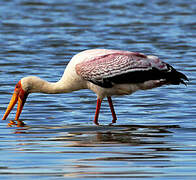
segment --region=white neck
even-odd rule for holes
[[[51,83],[49,82],[34,76],[29,76],[21,79],[22,88],[30,93],[33,93],[38,92],[50,94],[65,93],[71,92],[75,90],[71,85],[69,82],[64,82],[66,81],[61,80],[55,83]]]
[[[39,92],[45,93],[48,94],[52,94],[63,93],[67,93],[72,91],[73,90],[69,87],[67,87],[65,86],[67,85],[62,83],[64,82],[60,81],[53,83],[46,81],[42,80],[42,85]]]

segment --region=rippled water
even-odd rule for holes
[[[0,111],[2,116],[16,84],[21,77],[29,75],[35,75],[50,81],[57,81],[62,75],[67,63],[73,55],[85,49],[98,48],[120,49],[157,55],[188,76],[190,80],[187,87],[183,86],[168,86],[146,91],[141,91],[129,96],[117,97],[113,99],[118,117],[117,124],[113,127],[107,126],[111,121],[111,115],[107,103],[103,103],[99,122],[105,126],[96,127],[92,122],[96,104],[96,96],[88,90],[84,90],[68,94],[53,95],[35,94],[30,95],[24,108],[21,118],[29,125],[25,128],[7,127],[7,121],[2,121],[0,125],[0,177],[4,179],[61,179],[66,178],[95,179],[114,178],[123,179],[127,178],[150,179],[196,179],[196,78],[195,50],[196,42],[195,33],[196,5],[193,0],[165,1],[167,0],[143,1],[116,0],[108,1],[103,0],[97,1],[93,0],[75,1],[65,0],[51,1],[4,0],[0,2],[0,95],[1,102]],[[9,120],[14,118],[15,110],[9,115]]]

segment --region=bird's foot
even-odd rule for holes
[[[15,126],[20,127],[24,127],[26,124],[22,121],[17,120],[17,124],[15,121],[11,120],[8,124],[9,127]]]
[[[112,126],[113,126],[114,123],[110,123],[107,125]]]
[[[113,126],[116,122],[117,119],[116,118],[111,121],[113,122],[109,124],[109,126]]]
[[[15,121],[11,120],[8,124],[9,127],[12,127],[13,125],[17,125]]]
[[[93,121],[95,125],[99,126],[99,124],[98,119],[94,119],[94,121]]]
[[[17,127],[24,127],[26,124],[22,121],[18,121]]]
[[[113,126],[116,122],[113,122],[109,124],[109,126]]]
[[[93,122],[98,126],[101,125],[97,122]]]

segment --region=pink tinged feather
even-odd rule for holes
[[[119,53],[114,53],[96,57],[90,60],[84,61],[76,65],[76,71],[78,75],[87,80],[97,79],[105,77],[113,76],[125,73],[132,71],[141,70],[145,70],[150,69],[152,68],[151,63],[148,59],[146,55],[140,53],[130,52],[120,52],[122,53],[117,52]]]
[[[162,62],[157,56],[147,56],[147,57],[149,60],[152,66],[153,67],[154,67],[160,70],[167,70],[168,69],[166,63]]]

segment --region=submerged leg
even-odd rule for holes
[[[25,125],[25,123],[23,121],[17,120],[16,119],[17,123],[15,121],[11,120],[8,124],[9,127],[17,125],[15,126],[20,127],[24,127]]]
[[[18,125],[17,124],[15,121],[11,120],[10,121],[8,124],[9,128],[10,127],[14,125]]]
[[[109,104],[112,115],[113,118],[112,123],[116,123],[117,118],[116,115],[112,101],[111,97],[109,96],[107,97]]]
[[[97,101],[96,112],[95,111],[94,123],[97,125],[99,125],[98,121],[99,113],[101,105],[102,99],[99,99],[98,97]]]
[[[26,124],[22,121],[18,120],[17,123],[17,127],[24,127]]]

